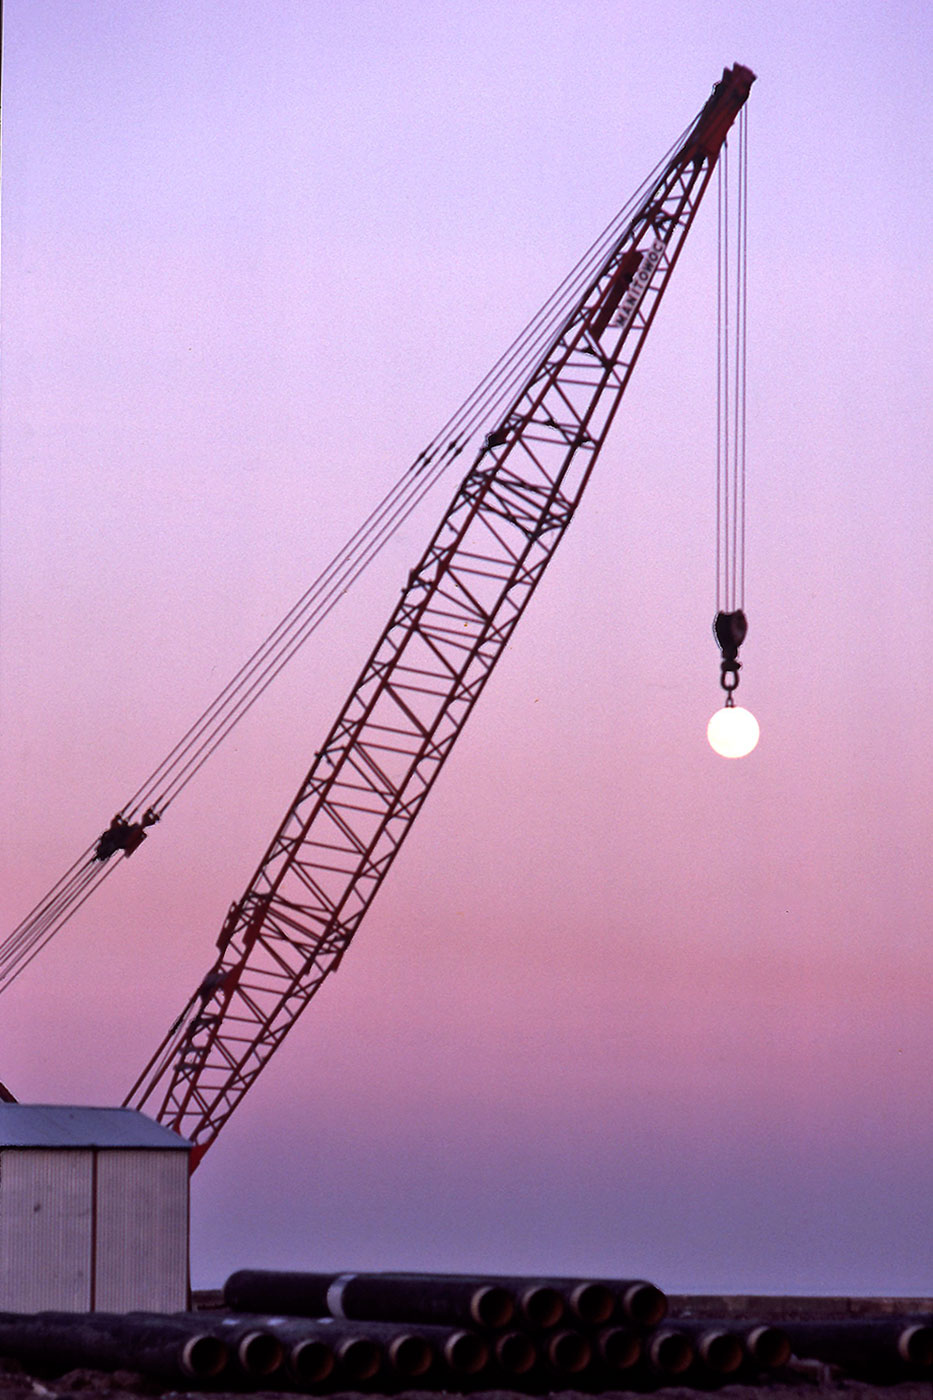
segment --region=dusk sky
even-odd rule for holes
[[[715,614],[716,191],[701,208],[582,506],[350,951],[222,1133],[193,1180],[192,1269],[195,1286],[218,1286],[235,1267],[440,1270],[647,1277],[669,1292],[933,1294],[933,928],[930,872],[933,690],[930,293],[933,11],[920,0],[342,0],[6,0],[3,55],[1,937],[8,933],[100,832],[472,389],[702,106],[726,64],[750,66],[747,637],[738,699],[759,717],[762,742],[744,761],[716,758],[704,730],[721,701]],[[119,1103],[210,964],[226,909],[243,891],[458,483],[447,476],[160,824],[2,997],[0,1078],[22,1102]]]

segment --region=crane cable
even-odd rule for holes
[[[744,107],[738,118],[737,178],[734,250],[730,248],[729,147],[724,147],[719,167],[717,311],[717,563],[716,596],[717,610],[733,611],[744,606],[745,583],[747,284],[747,116]],[[733,256],[735,299],[732,305]]]
[[[733,707],[740,667],[736,654],[748,631],[745,613],[747,280],[747,112],[743,106],[736,127],[736,170],[734,195],[730,188],[729,142],[723,146],[718,171],[717,348],[716,474],[716,614],[712,630],[722,652],[721,685],[727,693],[726,706]]]
[[[439,430],[333,559],[161,762],[121,808],[111,825],[135,823],[140,832],[161,816],[394,535],[482,426],[496,424],[536,367],[545,348],[574,316],[600,266],[627,234],[641,199],[686,139],[689,125],[469,396]],[[0,945],[0,993],[6,989],[131,851],[116,846],[108,859],[97,857],[106,834],[88,848]]]

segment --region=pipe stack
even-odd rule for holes
[[[643,1280],[411,1274],[288,1274],[242,1271],[229,1278],[223,1294],[229,1311],[174,1314],[0,1314],[0,1356],[16,1357],[36,1374],[50,1376],[80,1367],[143,1372],[181,1389],[295,1390],[303,1393],[502,1390],[541,1395],[561,1390],[650,1391],[668,1384],[703,1389],[764,1378],[789,1379],[794,1371],[828,1366],[855,1378],[886,1384],[933,1376],[933,1317],[904,1315],[816,1321],[720,1320],[700,1314],[668,1318],[664,1293]]]
[[[16,1358],[48,1375],[83,1367],[105,1370],[130,1369],[171,1381],[208,1384],[231,1370],[231,1357],[226,1343],[199,1319],[190,1325],[162,1315],[82,1314],[49,1311],[32,1314],[0,1314],[0,1355]]]
[[[691,1365],[695,1351],[688,1337],[671,1329],[656,1334],[667,1308],[665,1296],[655,1285],[639,1279],[618,1280],[514,1276],[399,1273],[325,1274],[242,1270],[230,1276],[224,1288],[224,1303],[245,1322],[244,1313],[267,1330],[296,1337],[309,1327],[316,1338],[364,1334],[386,1345],[386,1335],[419,1338],[431,1349],[432,1361],[417,1376],[418,1387],[452,1389],[461,1384],[538,1391],[578,1385],[592,1390],[618,1388],[630,1373],[662,1380],[674,1377]],[[379,1337],[377,1327],[391,1329]],[[405,1379],[395,1367],[395,1379]]]
[[[837,1368],[854,1378],[889,1384],[908,1379],[933,1377],[933,1317],[894,1316],[882,1319],[852,1318],[834,1321],[790,1321],[784,1324],[796,1359],[803,1361],[812,1359]]]

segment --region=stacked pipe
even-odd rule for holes
[[[679,1374],[681,1383],[705,1390],[741,1381],[753,1382],[766,1372],[773,1372],[787,1363],[791,1356],[791,1343],[783,1328],[767,1323],[754,1321],[677,1317],[671,1324],[679,1337],[687,1337],[691,1351],[690,1359]]]
[[[243,1271],[228,1278],[223,1299],[241,1320],[245,1315],[292,1344],[288,1364],[294,1382],[302,1380],[302,1361],[293,1349],[310,1339],[329,1349],[333,1364],[315,1380],[319,1388],[412,1384],[424,1389],[472,1389],[480,1379],[493,1375],[511,1378],[529,1371],[538,1358],[532,1343],[512,1328],[517,1306],[512,1292],[497,1283],[451,1276],[298,1274]],[[353,1374],[347,1367],[346,1347],[369,1344],[375,1348],[368,1374]]]
[[[190,1323],[159,1315],[83,1314],[50,1311],[31,1314],[0,1313],[0,1355],[15,1358],[44,1374],[60,1374],[80,1366],[102,1370],[131,1369],[171,1381],[210,1383],[231,1369],[232,1359],[227,1346],[202,1319]],[[243,1371],[244,1379],[253,1379],[249,1372]]]
[[[230,1276],[224,1288],[224,1302],[242,1321],[251,1316],[255,1323],[288,1339],[372,1337],[384,1347],[394,1337],[423,1340],[431,1350],[431,1362],[416,1374],[419,1389],[489,1386],[539,1392],[570,1386],[591,1390],[617,1389],[629,1379],[643,1386],[664,1383],[684,1373],[693,1365],[697,1350],[689,1334],[676,1327],[662,1325],[668,1307],[663,1292],[648,1281],[512,1276],[399,1273],[325,1274],[242,1270]],[[385,1372],[396,1381],[416,1378],[384,1360]],[[342,1384],[335,1367],[330,1386]]]
[[[509,1389],[538,1394],[559,1389],[650,1390],[672,1382],[704,1389],[808,1364],[832,1366],[852,1376],[887,1383],[933,1375],[933,1318],[927,1316],[775,1323],[695,1317],[666,1318],[667,1301],[661,1291],[645,1281],[416,1274],[285,1274],[242,1271],[228,1279],[224,1294],[229,1313],[146,1314],[0,1313],[0,1355],[18,1358],[39,1374],[54,1375],[76,1367],[137,1370],[173,1382],[228,1389],[289,1388],[318,1394],[338,1390],[444,1390]]]
[[[832,1321],[789,1321],[784,1324],[796,1358],[803,1361],[812,1359],[836,1368],[854,1378],[888,1384],[907,1379],[933,1377],[933,1316],[922,1317],[896,1316],[880,1319],[854,1318]]]

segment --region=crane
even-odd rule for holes
[[[193,1170],[326,978],[336,970],[577,509],[733,121],[746,102],[755,75],[742,64],[727,68],[671,158],[666,160],[501,418],[492,425],[426,549],[406,581],[401,597],[241,898],[232,905],[218,936],[216,958],[124,1101],[191,1140]]]

